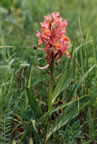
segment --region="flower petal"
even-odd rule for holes
[[[68,51],[66,51],[66,54],[68,58],[72,58],[71,57]]]

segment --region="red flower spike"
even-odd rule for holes
[[[66,54],[69,59],[70,57],[70,55],[68,51],[67,51],[69,47],[69,42],[70,42],[69,38],[65,35],[66,31],[67,24],[68,24],[66,20],[63,21],[61,17],[60,16],[59,12],[55,13],[53,13],[50,15],[43,17],[45,18],[44,22],[40,23],[41,27],[41,32],[37,32],[37,34],[36,34],[39,39],[38,44],[39,45],[44,44],[45,46],[45,47],[41,49],[46,53],[46,58],[48,63],[51,64],[51,60],[52,61],[54,62],[56,60],[58,61],[60,59],[62,55]],[[53,59],[53,60],[50,59],[54,58]]]

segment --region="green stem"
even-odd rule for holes
[[[52,101],[53,87],[53,83],[54,79],[53,75],[54,63],[53,61],[50,66],[50,75],[49,88],[49,98],[48,107],[48,111],[51,111],[52,107]]]

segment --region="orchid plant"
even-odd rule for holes
[[[44,22],[42,22],[40,23],[41,27],[41,32],[37,32],[37,34],[36,34],[39,40],[38,41],[38,45],[40,45],[44,44],[44,48],[40,48],[46,53],[45,59],[46,57],[47,65],[44,67],[37,66],[39,67],[37,68],[44,69],[49,67],[50,69],[50,74],[49,91],[49,96],[48,107],[48,111],[51,111],[52,107],[52,95],[53,91],[54,75],[54,62],[56,61],[60,61],[62,55],[66,54],[69,59],[70,57],[70,55],[68,51],[69,45],[70,40],[69,39],[65,34],[66,34],[66,28],[68,24],[66,20],[63,20],[58,11],[57,13],[53,13],[50,15],[44,17]],[[40,59],[42,58],[38,59],[38,60],[42,60]]]
[[[93,97],[91,96],[93,95],[89,96],[76,97],[77,95],[77,91],[80,87],[80,85],[82,82],[88,75],[95,66],[91,67],[85,74],[81,76],[77,82],[72,86],[72,82],[74,75],[74,71],[72,71],[72,66],[74,65],[70,65],[71,60],[74,58],[73,45],[72,48],[71,57],[68,51],[70,44],[70,40],[66,35],[66,28],[68,24],[66,20],[63,20],[59,13],[59,12],[55,13],[50,13],[52,14],[44,17],[44,21],[40,23],[41,27],[40,33],[38,30],[37,33],[38,41],[39,49],[40,49],[45,52],[45,59],[47,63],[46,65],[42,67],[39,65],[36,66],[41,70],[43,70],[49,68],[50,72],[49,88],[48,109],[48,111],[42,111],[34,96],[34,94],[30,89],[30,84],[26,89],[27,94],[29,101],[29,103],[31,107],[33,112],[34,112],[35,120],[30,119],[32,120],[31,121],[28,128],[28,130],[32,123],[33,127],[33,133],[35,133],[39,139],[39,141],[43,141],[46,144],[50,137],[57,131],[76,117],[83,108],[91,102]],[[59,80],[57,84],[54,89],[54,66],[55,62],[60,62],[61,58],[64,54],[68,57],[66,58],[71,58],[68,63],[68,68],[62,75]],[[62,91],[64,91],[68,93],[64,96],[66,96],[70,93],[71,100],[67,100],[65,101],[62,97],[63,102],[59,100],[57,99],[60,94],[65,92]],[[70,85],[71,91],[67,92],[67,89]],[[38,58],[37,62],[41,61],[44,58]],[[54,106],[57,106],[57,104],[60,104],[57,108],[52,105],[55,104]],[[44,105],[43,106],[43,108],[47,108]],[[39,127],[39,131],[38,133],[38,129]],[[42,129],[41,133],[40,129]],[[63,103],[60,103],[58,102],[62,102]],[[76,62],[72,63],[75,64],[75,63]],[[73,83],[75,82],[74,80]]]

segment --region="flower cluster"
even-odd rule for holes
[[[69,39],[65,34],[66,32],[67,22],[65,19],[63,22],[63,20],[60,16],[59,12],[56,13],[53,13],[50,15],[43,17],[45,18],[44,22],[40,23],[41,27],[41,32],[37,32],[37,37],[39,38],[38,45],[44,44],[45,46],[45,47],[41,49],[46,52],[46,57],[47,61],[49,64],[53,61],[54,62],[55,60],[59,60],[60,59],[62,55],[67,54],[67,57],[70,58],[70,55],[68,51],[67,51],[69,47],[69,45],[68,45],[70,40]]]

